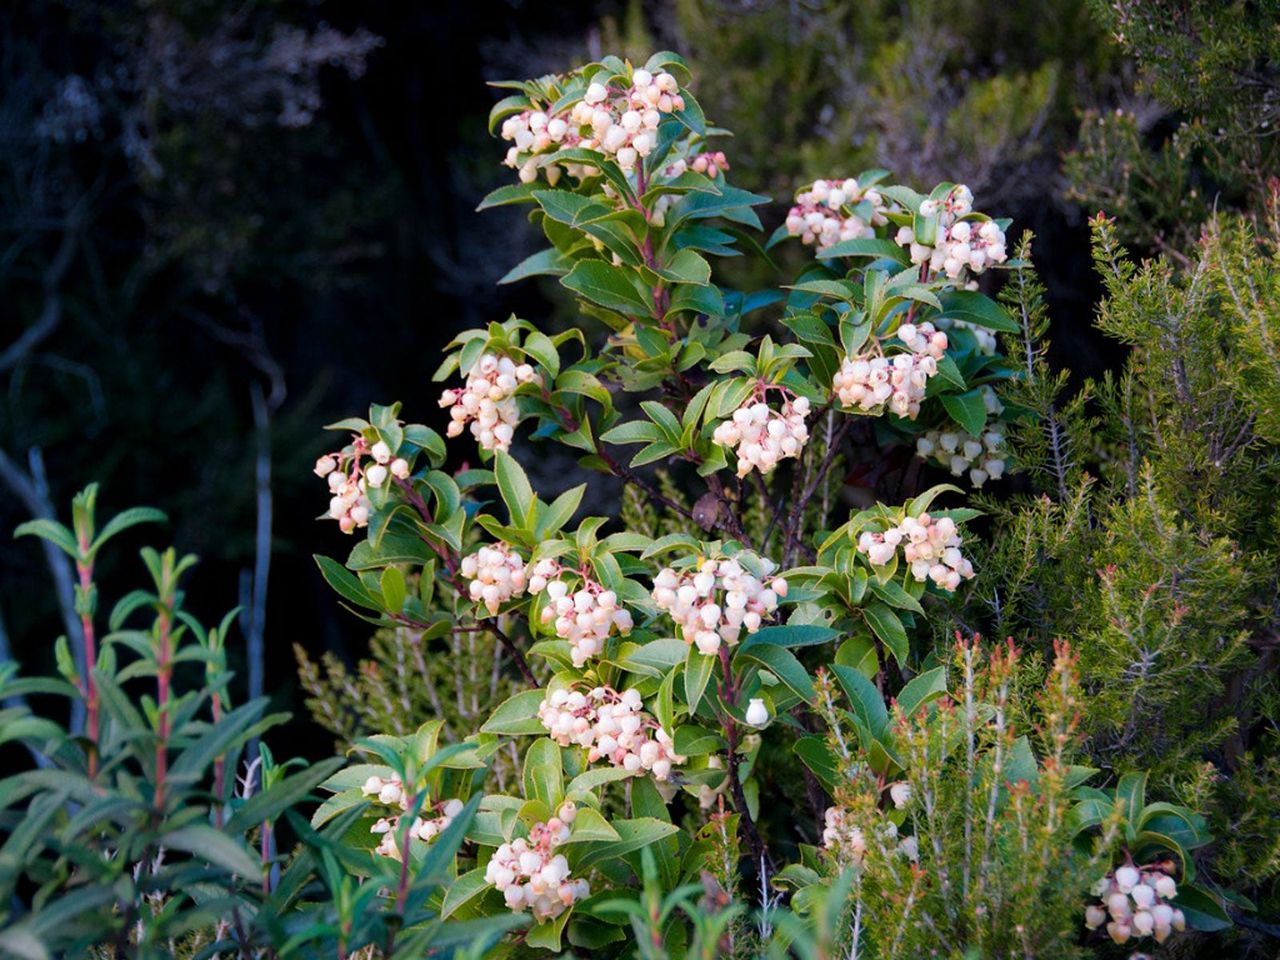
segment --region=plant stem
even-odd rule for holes
[[[749,811],[738,770],[739,757],[737,750],[739,739],[739,725],[727,709],[737,703],[737,691],[732,677],[728,647],[722,643],[719,654],[723,675],[720,690],[726,709],[723,719],[727,741],[727,775],[735,806],[740,816],[740,824],[746,837],[753,861],[772,863],[765,843]]]
[[[76,564],[80,590],[80,617],[85,659],[85,685],[86,731],[89,742],[88,751],[88,775],[91,780],[96,777],[98,767],[99,737],[99,698],[94,672],[96,668],[96,643],[90,600],[93,589],[93,559],[81,559]],[[88,558],[90,546],[87,536],[83,532],[79,538],[79,553],[82,558]]]
[[[168,605],[170,597],[161,595],[161,610],[158,617],[158,639],[156,655],[157,673],[157,735],[155,751],[155,808],[162,811],[166,799],[167,747],[171,729],[171,720],[169,712],[170,684],[172,671],[171,652],[171,611]]]

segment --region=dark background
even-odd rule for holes
[[[188,583],[187,606],[208,624],[241,601],[254,558],[258,441],[268,437],[274,522],[265,632],[265,688],[284,707],[299,710],[292,643],[355,660],[367,646],[368,627],[340,610],[310,557],[317,551],[342,556],[350,544],[331,523],[315,522],[328,497],[309,467],[326,446],[321,426],[379,402],[404,401],[406,417],[443,425],[431,379],[441,348],[457,331],[516,313],[535,322],[566,322],[554,283],[495,286],[500,275],[539,246],[518,208],[473,212],[485,192],[512,179],[485,117],[497,95],[484,81],[561,70],[622,45],[677,49],[714,76],[696,88],[711,119],[746,130],[728,145],[734,182],[779,199],[764,215],[769,232],[783,219],[788,191],[808,177],[846,175],[871,164],[963,180],[970,165],[980,207],[1037,233],[1035,259],[1051,292],[1057,358],[1080,377],[1109,366],[1107,349],[1088,327],[1097,288],[1089,263],[1084,211],[1067,200],[1060,160],[1074,143],[1082,109],[1129,96],[1125,65],[1090,26],[1082,2],[1033,3],[993,24],[975,3],[882,4],[881,44],[934,17],[958,30],[945,50],[944,79],[959,88],[1054,63],[1057,80],[1039,123],[1022,123],[1006,158],[980,164],[962,150],[929,160],[888,114],[865,126],[861,103],[836,83],[900,84],[905,127],[935,134],[936,78],[867,62],[872,27],[843,4],[679,3],[670,4],[469,2],[96,2],[14,0],[0,14],[0,356],[0,449],[7,457],[0,493],[0,530],[30,517],[33,450],[48,473],[45,499],[66,520],[71,495],[90,480],[100,481],[102,515],[136,504],[160,505],[172,518],[168,528],[131,531],[102,560],[103,611],[144,577],[136,547],[171,542],[202,559]],[[44,556],[35,540],[20,540],[0,551],[0,609],[9,649],[27,673],[49,669],[60,621]],[[741,84],[752,79],[791,105],[762,110]],[[239,633],[231,641],[233,666],[244,674],[244,644]],[[290,102],[304,104],[306,122],[280,121]],[[268,429],[254,419],[255,390],[269,409]],[[293,730],[328,750],[299,717]],[[1151,108],[1146,127],[1156,136],[1163,113]],[[841,77],[852,62],[870,79]],[[740,41],[723,32],[741,23]],[[718,32],[698,39],[699,23]]]

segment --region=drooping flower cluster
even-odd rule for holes
[[[843,180],[819,180],[797,193],[794,206],[789,210],[785,223],[788,234],[801,239],[802,243],[814,246],[819,253],[842,241],[874,236],[874,228],[888,222],[884,214],[892,208],[875,188],[862,189],[855,178]],[[871,215],[867,217],[845,209],[856,207],[864,201],[871,205]]]
[[[631,773],[651,772],[657,781],[666,781],[670,778],[673,766],[683,764],[687,758],[675,753],[671,737],[643,708],[641,697],[635,689],[620,693],[608,687],[597,687],[586,693],[561,688],[549,692],[539,708],[538,715],[552,739],[562,746],[576,745],[587,749],[589,763],[602,759]]]
[[[627,609],[619,606],[616,594],[590,578],[585,572],[568,570],[553,559],[545,558],[533,565],[527,579],[529,592],[536,595],[546,592],[547,598],[540,615],[542,624],[552,623],[557,636],[570,643],[572,663],[578,668],[603,651],[606,641],[614,627],[622,635],[628,634],[633,626],[633,618]],[[577,589],[571,589],[574,580],[578,581]]]
[[[655,577],[652,597],[659,608],[669,613],[676,625],[679,636],[705,655],[717,655],[722,642],[732,646],[737,645],[744,629],[750,634],[758,631],[764,617],[771,615],[787,592],[787,580],[772,576],[778,566],[770,560],[752,556],[763,573],[759,578],[736,558],[705,560],[697,567],[679,572],[672,568],[665,568]]]
[[[519,411],[514,392],[520,384],[536,381],[537,376],[532,366],[526,363],[517,364],[509,357],[487,352],[479,357],[466,375],[466,382],[463,388],[444,390],[439,401],[441,408],[450,408],[451,421],[447,429],[448,437],[458,437],[469,422],[472,433],[485,450],[509,450],[519,418]]]
[[[1186,922],[1183,912],[1166,902],[1177,896],[1177,884],[1169,873],[1158,867],[1142,868],[1127,864],[1110,873],[1096,884],[1092,892],[1101,898],[1101,903],[1088,906],[1085,912],[1085,924],[1091,931],[1106,923],[1106,931],[1115,943],[1123,944],[1132,937],[1154,936],[1157,943],[1163,943],[1173,931],[1184,931]]]
[[[832,388],[842,406],[869,412],[885,406],[898,416],[909,419],[917,417],[926,392],[929,379],[937,373],[937,364],[944,354],[948,344],[947,336],[927,322],[918,325],[902,324],[895,335],[911,352],[887,356],[864,352],[845,359],[833,379]]]
[[[841,807],[831,806],[825,812],[825,824],[822,836],[823,846],[840,864],[856,865],[861,863],[867,848],[865,836],[860,828],[849,824],[846,812]]]
[[[379,818],[369,831],[382,837],[374,851],[378,854],[399,860],[401,853],[397,837],[401,816],[409,809],[412,798],[405,790],[399,777],[384,778],[376,775],[369,777],[362,786],[362,794],[380,805],[398,808],[398,812]],[[464,809],[464,803],[455,798],[431,804],[424,803],[409,829],[409,837],[429,842],[445,830]],[[423,817],[429,811],[434,811],[436,815]]]
[[[485,881],[503,893],[508,908],[517,913],[529,909],[537,922],[556,918],[577,901],[590,895],[590,885],[585,878],[572,879],[565,855],[553,853],[555,849],[568,840],[577,811],[574,803],[566,801],[550,820],[534,825],[527,839],[518,838],[497,848],[485,869]]]
[[[570,123],[580,128],[580,146],[613,157],[624,171],[629,171],[657,145],[657,129],[663,115],[684,110],[685,103],[675,77],[666,71],[654,74],[642,68],[633,72],[631,88],[620,90],[595,81],[589,85],[582,100],[575,104],[570,113]]]
[[[908,516],[897,526],[882,532],[864,531],[858,540],[857,549],[866,555],[873,565],[881,566],[891,562],[899,545],[914,577],[919,583],[928,579],[944,590],[954,591],[962,580],[974,577],[973,565],[960,552],[962,541],[956,522],[947,517],[933,518],[926,512],[917,518]]]
[[[392,458],[392,452],[386,442],[378,441],[371,446],[361,437],[356,435],[349,450],[324,455],[317,459],[314,468],[316,475],[327,479],[331,497],[328,516],[338,521],[340,529],[346,534],[367,526],[372,505],[367,495],[368,487],[380,487],[392,476],[400,480],[409,477],[410,467],[405,458]],[[364,456],[370,456],[374,462],[367,465],[363,463]]]
[[[950,279],[957,279],[967,270],[974,274],[981,273],[993,264],[1004,262],[1007,258],[1005,235],[996,222],[980,218],[964,220],[973,214],[973,195],[967,186],[957,185],[941,200],[925,200],[920,205],[921,216],[937,218],[937,230],[934,246],[920,243],[912,227],[902,226],[894,238],[899,245],[909,248],[911,263],[928,265],[931,271],[945,273]]]
[[[537,178],[539,167],[536,155],[579,145],[582,139],[580,131],[563,116],[550,114],[542,110],[531,110],[506,118],[501,127],[501,139],[513,142],[504,159],[505,165],[518,170],[520,182],[531,183]],[[546,178],[553,187],[562,172],[558,165],[550,164],[545,167]]]
[[[526,586],[526,562],[504,542],[484,546],[461,560],[459,569],[462,576],[470,581],[468,587],[470,598],[477,603],[483,603],[491,615],[497,613],[502,604],[523,594]]]
[[[713,433],[712,440],[716,445],[735,449],[738,476],[745,476],[753,469],[758,469],[762,475],[769,475],[781,459],[798,456],[808,438],[808,431],[805,420],[810,411],[810,401],[803,396],[785,399],[781,410],[775,410],[768,405],[761,393],[736,410],[731,418],[718,425]]]
[[[961,476],[967,469],[970,481],[976,487],[982,487],[988,479],[1000,480],[1006,467],[1004,456],[1004,435],[997,429],[988,429],[979,438],[959,430],[939,431],[935,429],[916,439],[917,452],[922,458],[931,459],[949,468],[953,476]]]

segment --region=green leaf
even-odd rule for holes
[[[523,785],[526,799],[540,801],[553,810],[558,806],[563,790],[563,777],[560,747],[547,737],[534,742],[530,747],[525,758],[523,773]]]
[[[528,256],[510,270],[498,281],[499,285],[508,284],[534,276],[547,275],[565,275],[571,268],[574,260],[555,248],[550,248]]]
[[[107,541],[129,527],[144,523],[162,523],[168,521],[165,513],[158,509],[146,507],[137,507],[126,510],[112,518],[103,528],[91,545],[88,555],[93,556]]]
[[[634,819],[614,821],[613,825],[621,840],[603,844],[587,852],[578,865],[579,869],[620,857],[645,847],[679,831],[678,826],[652,818],[638,818]]]
[[[840,780],[837,758],[823,738],[815,736],[803,736],[795,742],[794,751],[814,774],[830,790],[834,790]]]
[[[535,497],[531,486],[525,473],[516,460],[504,451],[497,451],[495,455],[495,478],[501,497],[509,512],[512,525],[523,528],[527,526],[531,518]]]
[[[993,330],[1012,333],[1019,333],[1019,326],[1000,305],[982,293],[974,291],[948,291],[940,295],[943,311],[943,316],[958,319]]]
[[[381,612],[381,604],[372,597],[360,581],[340,564],[328,557],[320,555],[313,555],[326,582],[342,597],[352,603],[365,608]]]
[[[35,519],[21,524],[14,531],[14,538],[30,535],[36,536],[49,542],[65,552],[73,559],[79,559],[79,550],[77,542],[71,531],[61,524],[49,519]]]
[[[896,697],[897,704],[904,716],[911,717],[919,708],[947,692],[945,667],[936,667],[915,677],[905,685]]]
[[[647,293],[641,293],[628,270],[597,260],[583,260],[578,263],[568,275],[562,278],[561,282],[564,286],[594,303],[627,315],[648,317],[653,315],[653,306]]]
[[[776,676],[797,696],[808,703],[812,703],[816,696],[812,680],[800,661],[788,649],[767,643],[750,646],[744,645],[739,648],[735,660],[751,660],[763,666]]]
[[[1226,929],[1232,926],[1232,922],[1218,898],[1205,889],[1194,884],[1183,883],[1178,886],[1178,892],[1171,905],[1183,911],[1190,929],[1208,932]]]
[[[686,701],[691,715],[695,713],[715,668],[717,658],[699,653],[696,647],[689,645],[683,674],[684,678]]]
[[[494,207],[525,202],[534,203],[534,192],[540,188],[537,183],[526,184],[522,183],[503,186],[498,188],[486,195],[476,209],[477,212]]]
[[[707,260],[695,251],[690,249],[684,249],[677,252],[666,265],[654,271],[662,278],[672,282],[705,285],[711,282],[711,267]]]
[[[1137,831],[1141,823],[1141,813],[1145,805],[1145,796],[1148,774],[1144,771],[1124,774],[1120,779],[1115,790],[1115,798],[1122,808],[1122,813],[1130,829]]]
[[[851,667],[835,664],[832,668],[837,678],[850,701],[852,709],[872,735],[881,739],[889,729],[889,714],[881,694],[872,682],[859,671]]]
[[[840,242],[817,254],[822,259],[845,257],[870,257],[875,259],[886,258],[893,260],[904,266],[910,266],[910,260],[906,249],[891,240],[875,238],[859,238]]]
[[[588,806],[584,806],[576,815],[568,843],[608,841],[616,841],[621,839],[618,833],[599,812]]]
[[[385,568],[380,579],[380,586],[384,602],[388,611],[393,614],[402,613],[407,593],[405,578],[400,569],[394,566]]]
[[[160,841],[165,847],[186,852],[197,858],[218,866],[244,878],[252,879],[261,875],[262,866],[241,844],[226,834],[206,824],[195,823],[161,835]]]
[[[486,867],[479,867],[458,877],[447,886],[443,903],[440,910],[441,919],[446,919],[465,905],[486,892],[491,888],[485,878]]]
[[[875,601],[862,608],[865,619],[875,634],[885,645],[900,665],[905,663],[909,653],[909,643],[904,626],[894,611],[882,602]]]
[[[985,426],[987,415],[985,403],[981,391],[976,388],[960,394],[943,394],[940,399],[948,414],[969,433],[975,436],[981,435]]]
[[[565,491],[540,514],[535,532],[536,539],[541,542],[562,528],[578,510],[587,487],[585,483]]]
[[[481,732],[504,735],[540,734],[545,729],[537,715],[539,707],[546,695],[542,689],[521,691],[506,700],[496,708],[481,728]]]
[[[750,635],[743,643],[741,649],[746,649],[758,644],[767,644],[779,647],[790,648],[813,646],[825,644],[839,636],[839,632],[832,628],[816,624],[798,624],[765,627]]]

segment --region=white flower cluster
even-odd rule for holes
[[[1003,455],[1004,435],[997,430],[987,430],[979,437],[960,431],[941,431],[933,430],[918,438],[916,442],[917,453],[923,458],[931,458],[949,468],[954,476],[960,477],[967,469],[970,481],[976,487],[982,487],[988,479],[1000,480],[1007,465]]]
[[[519,409],[513,393],[520,384],[536,381],[537,376],[532,366],[526,363],[516,364],[511,358],[491,353],[483,353],[467,373],[465,387],[456,389],[447,389],[442,394],[438,404],[443,408],[450,408],[451,421],[447,429],[448,437],[459,436],[469,421],[472,433],[485,450],[509,450],[519,418]]]
[[[839,863],[856,865],[861,863],[866,852],[867,846],[865,836],[860,828],[850,825],[845,811],[839,807],[833,806],[826,809],[825,816],[825,825],[822,836],[823,846]]]
[[[974,577],[973,565],[960,552],[962,541],[956,522],[946,517],[935,519],[925,512],[919,518],[907,517],[897,526],[880,533],[866,531],[858,538],[857,549],[866,555],[873,565],[879,566],[890,563],[899,545],[915,579],[920,583],[930,578],[938,587],[953,592],[962,580]]]
[[[563,148],[578,146],[582,139],[579,130],[562,116],[553,115],[541,110],[523,112],[505,119],[501,127],[501,139],[513,142],[504,159],[505,165],[518,170],[520,182],[531,183],[537,178],[539,168],[536,155]],[[550,164],[545,169],[547,179],[553,187],[558,180],[561,170],[557,164]],[[572,173],[574,165],[567,165]]]
[[[929,379],[937,373],[937,362],[943,356],[948,345],[947,335],[936,329],[930,322],[918,324],[902,324],[895,335],[912,352],[895,354],[891,357],[861,353],[853,357],[846,357],[833,379],[832,389],[843,407],[869,411],[876,410],[887,403],[890,410],[898,416],[909,419],[917,417],[926,392]]]
[[[496,614],[503,603],[523,594],[526,586],[526,565],[523,559],[513,552],[506,543],[481,546],[476,552],[462,558],[459,569],[462,576],[470,581],[468,588],[470,598],[477,603],[483,603],[491,615]]]
[[[1094,930],[1105,923],[1107,932],[1115,943],[1122,944],[1132,937],[1154,936],[1157,943],[1163,943],[1173,931],[1184,931],[1186,923],[1184,912],[1166,903],[1177,895],[1177,884],[1169,874],[1160,869],[1144,869],[1128,864],[1113,871],[1095,885],[1093,892],[1103,903],[1088,906],[1085,913],[1087,929]]]
[[[371,508],[367,492],[369,487],[381,487],[390,476],[405,480],[410,474],[409,462],[403,458],[392,459],[392,452],[386,442],[378,441],[370,448],[364,439],[358,436],[354,440],[351,454],[333,453],[324,455],[317,459],[314,468],[316,475],[327,479],[331,497],[328,516],[338,521],[341,530],[345,533],[367,526]],[[362,463],[362,459],[367,453],[375,461],[366,467]]]
[[[570,122],[582,128],[580,146],[612,156],[624,171],[629,171],[657,145],[657,128],[663,115],[683,110],[685,105],[675,77],[665,71],[654,74],[641,68],[633,72],[631,88],[619,92],[597,81],[589,85],[582,100],[571,109]]]
[[[577,901],[590,895],[590,886],[586,878],[572,879],[566,857],[553,851],[570,838],[570,826],[576,817],[577,811],[574,803],[566,801],[549,821],[533,825],[528,839],[519,838],[498,847],[486,867],[485,880],[503,893],[507,906],[517,914],[529,908],[537,922],[556,918]]]
[[[797,194],[795,205],[789,210],[785,223],[788,234],[801,239],[802,243],[815,246],[819,254],[840,241],[875,236],[874,227],[883,225],[888,222],[884,214],[891,209],[879,192],[873,188],[862,189],[855,178],[842,180],[818,180]],[[868,221],[853,213],[846,214],[843,207],[856,205],[865,200],[872,205],[873,213]]]
[[[931,271],[944,271],[949,278],[957,280],[966,269],[975,274],[981,273],[992,264],[1004,262],[1007,258],[1005,234],[993,220],[965,220],[973,211],[973,195],[967,186],[957,185],[941,201],[925,200],[920,207],[921,216],[937,218],[936,243],[932,246],[919,243],[912,227],[902,226],[894,238],[899,245],[909,248],[911,262],[918,264],[928,264]]]
[[[589,763],[603,759],[632,773],[651,772],[657,781],[666,781],[670,778],[673,766],[683,764],[687,758],[674,753],[672,737],[649,715],[643,711],[641,697],[635,689],[620,693],[608,687],[596,687],[588,693],[559,689],[551,691],[539,707],[538,716],[554,741],[564,747],[576,745],[587,749]]]
[[[540,614],[542,624],[552,623],[557,636],[570,642],[572,663],[580,668],[590,659],[600,654],[613,628],[623,635],[629,634],[634,624],[630,611],[619,606],[616,594],[580,572],[567,571],[553,559],[546,558],[533,565],[528,580],[529,592],[536,595],[546,592],[547,600]],[[575,591],[565,574],[576,577],[582,581]]]
[[[769,579],[778,566],[770,560],[756,557],[764,576],[760,579],[735,558],[706,560],[696,568],[679,572],[665,567],[655,578],[652,596],[658,607],[671,615],[681,639],[695,646],[703,655],[716,655],[719,651],[722,641],[730,646],[737,646],[744,628],[749,634],[758,631],[764,617],[771,615],[787,592],[787,581],[780,577]]]
[[[716,427],[712,437],[714,443],[723,447],[735,448],[738,476],[745,476],[753,469],[758,469],[762,475],[769,475],[781,459],[798,456],[808,438],[808,430],[804,422],[810,411],[810,402],[803,396],[785,400],[780,411],[775,411],[762,399],[750,401],[734,411],[733,416]]]
[[[375,850],[377,854],[399,860],[402,854],[396,839],[401,815],[408,810],[411,800],[399,777],[383,778],[375,775],[369,777],[362,786],[363,796],[374,798],[378,804],[399,808],[399,812],[388,816],[379,818],[369,832],[382,837]],[[409,836],[427,843],[443,832],[464,809],[463,801],[455,798],[428,806],[424,805],[410,827]],[[435,811],[437,816],[425,818],[421,815],[429,809]]]
[[[967,469],[972,485],[981,488],[988,479],[1000,480],[1006,468],[1004,437],[997,422],[991,422],[979,437],[960,430],[931,430],[915,440],[919,457],[933,460],[950,469],[953,476],[960,477]],[[980,389],[988,417],[998,417],[1005,408],[992,389],[984,384]]]

